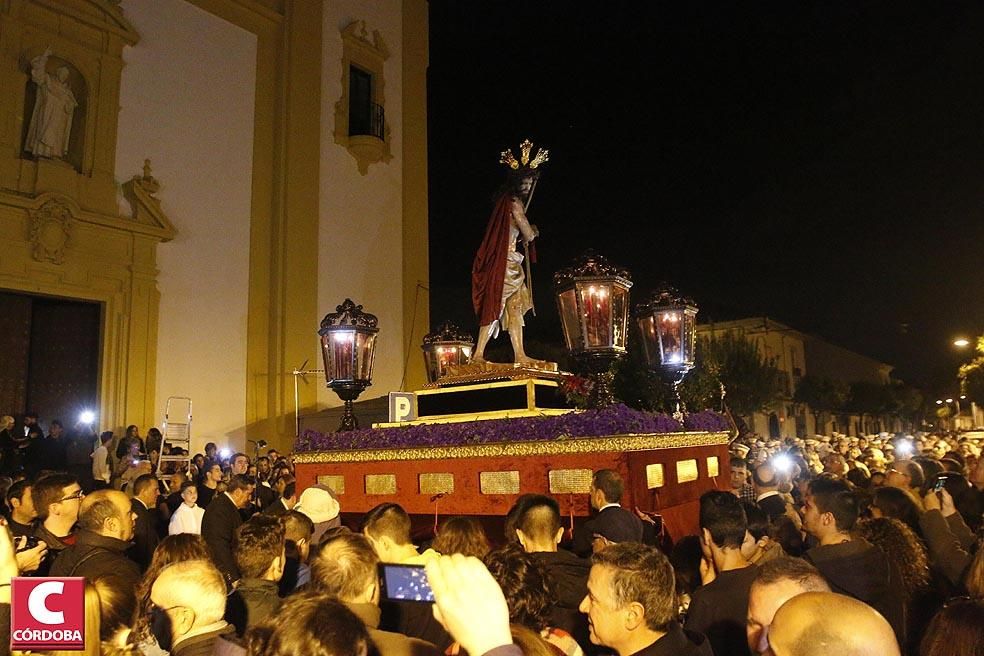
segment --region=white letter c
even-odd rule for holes
[[[64,585],[64,581],[46,581],[35,587],[31,592],[28,599],[28,609],[34,619],[39,622],[49,625],[53,625],[64,624],[65,620],[63,611],[53,612],[47,609],[45,601],[48,597],[55,594],[60,595],[63,593]]]

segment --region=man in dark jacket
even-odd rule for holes
[[[523,513],[516,520],[516,534],[523,548],[544,566],[554,586],[555,602],[552,608],[551,625],[562,629],[572,634],[579,644],[586,644],[588,638],[586,617],[577,610],[587,591],[587,579],[591,567],[590,562],[558,547],[564,531],[558,504],[553,498],[542,495],[532,495],[525,501]]]
[[[80,509],[78,524],[79,529],[74,544],[60,553],[51,568],[50,576],[83,576],[91,581],[111,574],[121,579],[121,586],[129,590],[134,590],[140,578],[140,571],[136,564],[124,555],[133,536],[134,516],[130,509],[130,502],[124,493],[114,490],[100,490],[85,498]]]
[[[227,601],[225,619],[236,627],[237,635],[242,636],[248,628],[274,615],[279,608],[281,602],[278,592],[278,584],[284,571],[285,559],[285,527],[277,518],[258,513],[238,528],[236,534],[235,559],[242,577]]]
[[[80,484],[73,476],[63,473],[55,473],[39,479],[32,485],[32,497],[38,518],[34,526],[34,536],[47,545],[46,557],[33,575],[38,576],[48,576],[52,564],[60,552],[73,544],[75,540],[74,528],[78,518],[81,504],[85,496]]]
[[[592,508],[598,511],[594,517],[575,529],[573,539],[572,550],[577,556],[586,557],[592,553],[595,541],[600,540],[607,544],[611,542],[642,542],[644,532],[641,520],[632,512],[623,508],[619,504],[624,491],[624,484],[618,472],[607,468],[594,473],[590,490],[590,503]]]
[[[749,591],[756,574],[757,567],[749,563],[740,551],[747,529],[747,520],[739,498],[730,492],[709,490],[700,497],[699,520],[703,557],[714,578],[694,591],[685,626],[691,630],[706,635],[716,656],[749,656],[746,637]]]
[[[820,478],[810,484],[803,508],[803,529],[819,541],[819,546],[810,549],[803,557],[818,569],[834,592],[853,597],[873,607],[891,624],[900,644],[905,644],[905,613],[901,577],[892,559],[881,550],[862,539],[853,537],[850,533],[859,516],[858,500],[848,484],[840,480]]]
[[[760,465],[753,470],[753,486],[757,504],[767,515],[771,523],[786,513],[787,505],[785,499],[779,491],[779,477],[777,472],[771,464],[765,463]]]
[[[146,571],[150,564],[155,550],[160,540],[159,517],[157,506],[159,494],[158,479],[152,474],[142,474],[135,479],[133,485],[133,496],[131,508],[136,518],[133,539],[133,545],[128,554],[138,565],[142,571]]]
[[[233,546],[236,529],[243,523],[239,511],[247,505],[254,491],[255,478],[240,474],[232,476],[226,491],[215,496],[204,512],[202,524],[202,536],[209,547],[213,560],[229,586],[241,577],[234,555]]]
[[[673,569],[665,555],[656,548],[634,543],[621,543],[608,546],[594,554],[588,582],[588,592],[579,609],[588,616],[591,643],[608,647],[621,656],[714,656],[709,643],[703,636],[682,629],[676,621],[677,610]]]

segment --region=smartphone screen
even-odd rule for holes
[[[427,579],[423,565],[408,565],[381,563],[379,567],[380,578],[382,585],[382,598],[388,600],[422,602],[434,602],[434,595]]]
[[[944,489],[947,478],[945,477],[938,477],[934,486],[934,492],[939,492]]]

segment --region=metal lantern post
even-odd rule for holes
[[[463,333],[452,323],[446,321],[434,331],[426,335],[423,340],[422,348],[428,382],[432,383],[447,375],[449,367],[463,365],[470,362],[474,347],[474,342],[468,333]]]
[[[339,431],[356,430],[359,423],[353,413],[353,402],[371,382],[374,355],[375,339],[379,330],[377,316],[362,312],[362,307],[345,298],[344,303],[336,307],[336,312],[327,314],[322,321],[319,333],[321,341],[326,383],[344,402],[344,412]]]
[[[676,398],[676,416],[682,417],[679,387],[686,375],[694,367],[696,344],[696,315],[699,310],[693,300],[679,296],[677,290],[664,284],[652,294],[649,302],[639,305],[636,310],[636,318],[641,334],[641,341],[645,358],[650,369],[664,372],[671,380]]]
[[[554,287],[567,349],[585,368],[591,376],[594,383],[590,399],[591,406],[597,408],[610,405],[615,401],[610,387],[614,377],[611,371],[612,364],[626,353],[626,344],[631,276],[627,270],[610,263],[602,256],[589,251],[568,267],[554,274]]]

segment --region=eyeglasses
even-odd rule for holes
[[[984,601],[984,597],[980,596],[971,596],[965,595],[950,598],[943,603],[943,608],[948,608],[951,606],[968,602],[977,602]]]
[[[71,495],[65,497],[59,500],[61,501],[78,500],[83,500],[85,495],[84,491],[81,489]]]
[[[150,600],[147,611],[149,615],[156,611],[160,611],[164,612],[179,608],[187,608],[187,606],[179,605],[174,605],[170,607],[161,607]]]

